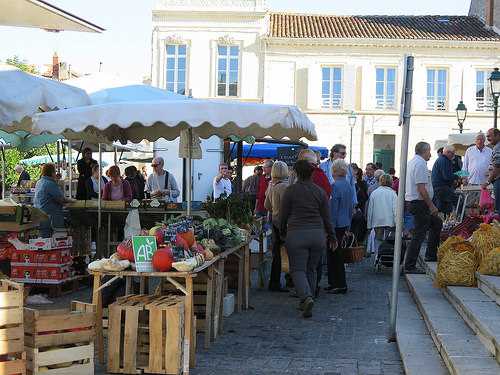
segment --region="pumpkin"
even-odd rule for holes
[[[131,238],[120,243],[117,247],[117,252],[119,257],[123,260],[129,260],[130,262],[134,262],[134,256]]]
[[[176,238],[175,240],[176,246],[184,248],[185,250],[189,250],[190,247],[187,242],[181,235],[182,234],[178,233],[176,234]]]
[[[169,272],[172,267],[173,259],[171,253],[166,249],[168,248],[161,248],[156,251],[153,256],[152,260],[152,264],[155,271],[162,272]]]
[[[190,248],[194,245],[195,241],[195,239],[194,230],[191,229],[186,232],[180,233],[179,234],[186,242],[187,243],[189,248]]]

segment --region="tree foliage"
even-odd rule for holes
[[[35,148],[28,151],[22,152],[14,148],[5,150],[5,158],[6,164],[5,168],[6,174],[6,188],[16,184],[18,179],[18,176],[14,169],[16,165],[20,163],[21,160],[30,158],[36,156],[47,155],[47,150],[44,146],[39,148]],[[40,176],[40,166],[35,165],[33,166],[23,165],[26,171],[30,174],[31,180],[37,180]],[[48,144],[47,146],[55,162],[57,157],[57,148],[55,143],[53,144]]]
[[[10,65],[14,66],[22,70],[23,71],[34,74],[39,74],[38,70],[34,64],[29,64],[27,60],[23,59],[23,61],[19,56],[15,55],[15,56],[6,59],[6,63]]]

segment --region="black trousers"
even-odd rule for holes
[[[347,287],[345,275],[344,258],[344,250],[342,247],[342,240],[344,235],[348,228],[344,227],[342,228],[335,228],[336,235],[338,244],[336,250],[332,252],[329,248],[327,251],[328,282],[331,287],[338,288],[345,288]]]
[[[425,239],[427,233],[429,233],[428,242],[425,257],[435,258],[437,254],[437,250],[440,240],[440,234],[442,227],[442,221],[437,215],[432,215],[426,203],[422,200],[416,200],[410,202],[409,212],[414,216],[414,222],[415,226],[410,244],[406,254],[405,264],[405,268],[408,269],[415,267],[420,252],[421,246]]]
[[[269,283],[269,288],[273,289],[277,289],[281,287],[280,281],[281,271],[281,248],[282,242],[280,236],[279,229],[273,222],[272,229],[272,258],[271,271]]]

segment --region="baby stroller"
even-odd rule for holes
[[[393,266],[395,243],[395,237],[396,229],[388,227],[384,227],[380,228],[375,228],[375,239],[378,245],[377,251],[375,253],[374,267],[377,272],[381,270],[383,267],[392,268]],[[403,239],[401,251],[401,257],[400,264],[402,264],[405,256],[406,248],[406,238],[403,234]]]

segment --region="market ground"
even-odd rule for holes
[[[190,372],[195,375],[276,375],[280,374],[317,375],[396,375],[404,374],[396,343],[387,343],[386,336],[388,325],[388,301],[387,294],[391,286],[391,270],[375,273],[368,259],[359,264],[349,267],[347,272],[349,291],[346,295],[330,295],[323,292],[315,305],[312,319],[304,320],[296,309],[298,300],[285,293],[274,293],[253,289],[251,295],[251,305],[253,309],[226,318],[224,325],[224,333],[207,351],[202,348],[203,336],[199,335],[198,342],[201,344],[197,352],[197,367]],[[102,368],[98,367],[95,375],[107,374]],[[89,291],[79,293],[84,300]]]

